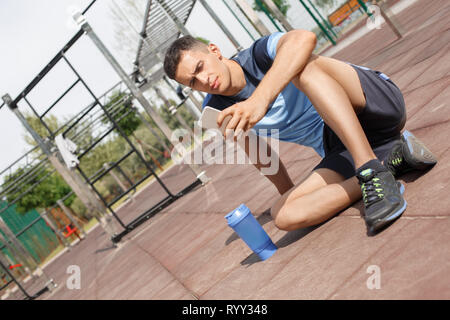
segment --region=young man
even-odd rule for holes
[[[329,58],[312,54],[316,44],[316,34],[303,30],[296,30],[286,33],[277,33],[260,38],[249,48],[240,52],[234,59],[224,58],[215,44],[206,45],[189,36],[176,40],[167,51],[164,66],[167,75],[178,82],[194,89],[208,93],[204,104],[222,110],[217,119],[219,126],[227,115],[232,117],[226,128],[234,130],[235,136],[250,129],[279,129],[279,140],[293,142],[312,147],[323,158],[306,180],[294,186],[282,164],[278,173],[269,177],[282,195],[271,211],[277,227],[284,230],[291,230],[321,223],[352,204],[363,196],[365,221],[370,233],[374,233],[401,215],[407,206],[402,194],[402,185],[396,182],[394,176],[412,169],[425,169],[435,164],[436,159],[427,148],[408,132],[400,134],[406,120],[404,101],[401,92],[393,82],[383,73]],[[263,166],[259,163],[255,163],[258,170]]]

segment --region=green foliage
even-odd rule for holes
[[[210,41],[204,38],[200,37],[196,37],[196,39],[206,44],[207,46],[210,42]]]
[[[168,109],[164,106],[160,106],[158,109],[158,111],[160,115],[164,121],[169,127],[172,131],[178,128],[180,128],[181,124],[178,121],[175,116],[172,115]]]
[[[133,105],[131,97],[124,92],[116,91],[111,96],[108,102],[105,106],[108,112],[112,114],[113,118],[118,124],[124,133],[128,136],[132,135],[134,131],[138,128],[141,123],[141,121],[132,109],[131,109]],[[102,123],[107,123],[111,120],[105,116]]]
[[[168,146],[168,141],[161,133],[154,122],[145,112],[142,114],[159,135],[155,137],[134,111],[129,112],[133,101],[122,92],[114,92],[104,106],[113,113],[114,118],[139,151],[137,140],[143,142],[145,157],[155,171],[157,166],[152,159],[156,159],[162,166],[171,159],[164,152],[166,151],[160,142],[163,139]],[[34,208],[47,208],[55,205],[56,201],[68,194],[72,190],[56,172],[51,174],[46,170],[27,183],[13,194],[8,195],[7,200],[11,202],[32,186],[32,190],[17,201],[17,212],[26,212]],[[120,134],[110,134],[93,149],[83,157],[80,163],[80,167],[89,178],[102,169],[104,164],[116,161],[131,149],[124,139]],[[119,165],[134,183],[142,178],[147,172],[146,166],[138,158],[134,153]],[[116,182],[110,175],[106,175],[94,185],[108,201],[113,199],[121,192]],[[84,137],[76,141],[79,147],[86,148],[94,141],[93,128],[82,126],[76,126],[71,132],[75,134],[82,131]],[[74,195],[64,202],[69,207],[79,216],[88,219],[92,217],[79,199]],[[27,120],[36,131],[43,137],[48,136],[48,132],[36,117],[27,114]],[[181,127],[176,118],[169,113],[166,108],[160,107],[159,112],[172,129]],[[178,111],[188,124],[193,127],[194,119],[183,105]],[[5,179],[4,184],[12,181],[32,168],[21,168]],[[58,119],[53,116],[49,116],[46,123],[52,130],[56,130],[60,125]],[[110,126],[110,120],[105,116],[101,120],[106,126]],[[31,145],[37,144],[29,137],[25,137]],[[125,185],[129,184],[121,175],[117,174]],[[50,174],[42,181],[38,182],[45,174]],[[174,101],[169,102],[175,106]]]
[[[194,127],[195,119],[193,116],[187,109],[183,104],[179,109],[178,107],[178,111],[183,118],[189,126],[189,127],[193,129]]]
[[[79,198],[75,198],[71,204],[70,207],[78,216],[87,220],[93,219],[91,218],[94,217],[90,214],[82,202]]]
[[[23,187],[7,195],[7,201],[11,202],[15,200],[23,193],[27,190],[31,189],[27,194],[23,196],[16,202],[17,206],[16,212],[25,213],[35,208],[47,208],[53,206],[57,200],[61,199],[71,191],[70,187],[65,182],[56,172],[49,174],[49,170],[47,169],[23,183]],[[25,168],[20,168],[11,174],[5,177],[4,184],[5,185],[19,177],[25,172]],[[70,197],[65,203],[66,205],[70,205],[74,197]],[[42,179],[42,182],[36,183]]]
[[[290,7],[290,4],[287,3],[287,0],[273,0],[274,3],[285,17],[288,11]],[[260,0],[254,0],[253,7],[254,10],[261,11],[270,12],[270,11],[266,5]]]
[[[29,113],[25,113],[24,116],[27,121],[34,131],[39,134],[42,138],[48,137],[50,134],[49,132],[42,123],[38,117]],[[50,115],[43,118],[47,126],[54,132],[59,128],[59,122],[55,115]],[[26,143],[34,147],[38,143],[27,133],[24,137]]]
[[[141,126],[135,133],[135,138],[141,141],[146,145],[151,146],[151,148],[147,148],[145,157],[148,161],[149,159],[148,153],[150,152],[153,157],[162,164],[166,162],[168,159],[164,157],[164,152],[165,150],[163,146],[160,141],[165,141],[166,145],[170,145],[169,141],[161,134],[155,137],[149,129],[145,126]],[[155,132],[159,132],[159,129],[156,128],[156,125],[154,125]],[[145,118],[150,120],[148,116],[145,114]],[[148,121],[151,123],[154,121]]]
[[[105,163],[113,162],[117,160],[126,153],[129,149],[128,145],[122,136],[117,136],[112,139],[108,139],[96,146],[93,150],[89,152],[84,156],[80,162],[80,167],[87,176],[89,177],[93,175],[102,168]]]
[[[165,122],[167,123],[171,130],[174,130],[178,128],[182,128],[182,126],[176,118],[174,114],[173,116],[166,107],[160,105],[159,109],[159,113]],[[183,105],[177,109],[177,111],[190,127],[191,129],[192,127],[193,129],[195,120],[191,113],[187,111],[185,106]],[[171,100],[168,100],[170,104],[175,106],[177,105],[175,101]]]

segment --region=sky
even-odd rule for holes
[[[0,97],[7,93],[14,99],[74,35],[77,29],[70,25],[70,8],[76,7],[83,10],[92,0],[0,0]],[[96,95],[100,95],[119,81],[119,78],[87,37],[83,36],[69,52],[67,56]],[[86,14],[86,18],[100,38],[127,72],[131,72],[132,63],[130,56],[121,51],[114,35],[115,21],[110,7],[116,5],[124,9],[126,0],[98,0]],[[25,131],[19,121],[7,107],[0,109],[0,171],[6,167],[30,148],[23,140]],[[39,112],[43,112],[75,79],[66,65],[60,62],[56,68],[50,72],[28,97],[31,103]],[[221,49],[223,54],[229,57],[237,51],[201,5],[197,2],[186,25],[191,34],[203,37],[217,44]],[[93,100],[78,84],[75,90],[54,108],[53,114],[59,118],[66,118],[77,113]],[[220,0],[208,0],[209,4],[227,26],[244,48],[250,46],[253,41]],[[290,0],[293,4],[288,13],[289,20],[296,21],[295,27],[308,28],[314,25],[311,18],[302,16],[296,1]],[[277,30],[265,17],[261,17],[272,32]],[[18,105],[21,112],[26,110],[24,103]],[[134,0],[144,6],[146,0]],[[134,25],[140,26],[142,22],[133,20]]]

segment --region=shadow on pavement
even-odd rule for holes
[[[107,251],[118,248],[118,246],[113,244],[113,245],[105,247],[106,248],[97,249],[95,252],[95,254],[99,254],[99,253]]]
[[[278,240],[275,244],[278,248],[282,248],[287,246],[299,240],[314,230],[322,225],[327,222],[317,225],[299,229],[292,231],[286,233],[282,238]],[[252,254],[242,261],[241,260],[241,265],[248,265],[248,268],[255,263],[262,262],[256,253],[252,253]]]

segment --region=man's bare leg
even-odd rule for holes
[[[275,225],[280,229],[288,231],[319,224],[329,219],[361,198],[361,191],[356,177],[345,180],[341,175],[329,169],[322,168],[315,171],[305,180],[293,188],[282,196],[271,209],[271,214],[275,222]]]
[[[351,66],[343,62],[330,58],[318,56],[313,56],[308,63],[298,78],[293,80],[294,85],[306,94],[324,121],[339,137],[351,154],[355,163],[355,167],[358,168],[369,161],[375,159],[377,159],[369,143],[358,119],[356,113],[363,109],[365,105],[365,97],[361,87],[357,73]]]
[[[391,172],[386,169],[376,157],[360,124],[356,114],[361,107],[366,105],[365,99],[357,73],[350,65],[332,58],[312,56],[304,69],[294,81],[295,85],[306,94],[327,125],[336,133],[352,156],[354,161],[357,173],[357,178],[363,194],[365,219],[370,233],[376,232],[401,215],[405,210],[407,205],[401,193],[400,188]]]
[[[268,144],[264,138],[255,135],[252,142],[256,144],[256,147],[252,154],[250,150],[250,137],[247,135],[245,138],[245,146],[244,144],[245,151],[250,160],[259,171],[264,168],[270,168],[274,164],[270,162],[266,164],[262,164],[259,158],[261,154],[260,148],[263,148],[264,152],[263,154],[267,156],[271,161],[278,161],[278,171],[275,173],[270,175],[268,174],[264,174],[266,178],[270,180],[274,185],[277,189],[280,194],[283,194],[289,191],[294,185],[287,171],[287,170],[276,151],[271,148],[270,144]]]

